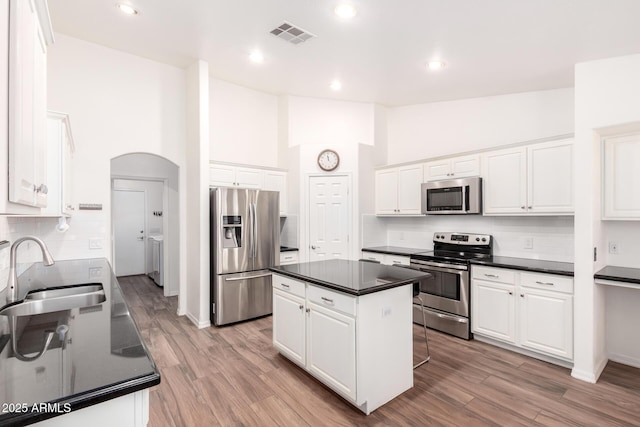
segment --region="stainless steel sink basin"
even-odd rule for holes
[[[0,309],[0,315],[13,316],[23,316],[40,314],[96,305],[106,301],[106,297],[102,284],[98,283],[89,283],[70,286],[50,288],[29,292],[23,301],[18,301],[10,304]]]

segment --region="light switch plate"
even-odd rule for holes
[[[102,240],[100,239],[89,239],[89,249],[102,249]]]

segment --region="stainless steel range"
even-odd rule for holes
[[[420,296],[424,303],[425,318],[429,328],[436,329],[466,339],[471,339],[470,321],[470,259],[491,257],[492,253],[492,239],[491,235],[439,232],[435,232],[433,239],[435,250],[411,255],[410,260],[410,267],[431,273],[432,277],[420,282]],[[420,304],[414,304],[413,323],[423,324]]]

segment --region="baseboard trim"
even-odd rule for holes
[[[620,354],[610,353],[607,358],[612,361],[637,368],[640,368],[640,359],[638,358]]]
[[[211,326],[211,324],[210,320],[202,321],[200,321],[194,316],[191,313],[187,312],[186,315],[189,320],[199,329],[201,329],[206,328]]]
[[[561,359],[516,346],[496,340],[492,338],[476,334],[474,334],[474,339],[486,343],[530,357],[537,359],[560,366],[570,369],[573,369],[573,362]]]
[[[575,378],[586,382],[595,384],[599,378],[607,364],[609,359],[608,360],[606,357],[601,359],[596,365],[593,372],[589,371],[582,370],[574,368],[571,373],[571,376]]]

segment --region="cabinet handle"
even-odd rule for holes
[[[525,295],[524,294],[520,294],[520,295],[523,299]]]
[[[537,281],[534,283],[541,285],[550,286],[554,286],[554,283],[550,282],[545,282]]]
[[[373,260],[375,260],[373,261],[377,260],[375,257],[369,257],[366,259]]]
[[[286,260],[290,260],[294,258],[290,256],[283,258]]]
[[[291,287],[287,284],[281,283],[281,286],[288,289],[289,288]]]
[[[522,208],[524,211],[525,207],[526,206],[521,206],[521,210]]]
[[[305,307],[303,305],[299,305],[299,309],[303,310],[302,309]]]
[[[485,273],[484,276],[494,278],[499,278],[499,275],[493,274],[489,274]]]
[[[310,311],[310,310],[308,307],[305,311],[307,312],[305,313],[309,313]]]
[[[512,291],[508,291],[509,296],[510,295],[513,295],[513,292]]]
[[[325,297],[322,297],[320,298],[328,304],[333,304],[334,302],[333,300]]]
[[[532,209],[532,206],[528,206],[528,209]]]
[[[402,264],[402,262],[400,261],[392,261],[392,264]]]

